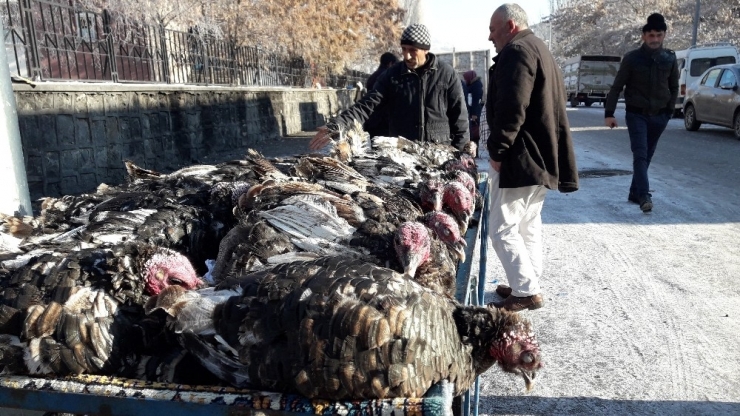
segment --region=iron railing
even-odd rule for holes
[[[150,82],[176,84],[271,86],[308,87],[319,81],[322,85],[343,88],[366,80],[369,75],[358,71],[346,71],[342,74],[334,74],[329,71],[318,71],[301,58],[281,56],[256,47],[234,45],[227,41],[192,30],[186,32],[167,29],[160,25],[143,24],[112,17],[106,10],[100,13],[83,10],[69,2],[58,0],[0,0],[4,3],[0,9],[0,16],[3,20],[5,46],[11,74],[38,80],[110,81],[115,82]]]

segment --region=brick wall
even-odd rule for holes
[[[118,184],[123,180],[125,171],[122,161],[127,158],[147,168],[168,172],[206,159],[215,160],[259,143],[303,131],[310,131],[323,124],[328,117],[351,104],[351,95],[345,90],[325,90],[270,88],[244,88],[100,84],[40,83],[33,87],[26,85],[14,85],[29,188],[32,200],[45,196],[55,196],[92,191],[99,183]]]

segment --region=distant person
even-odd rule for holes
[[[379,76],[389,68],[396,64],[399,60],[393,53],[389,52],[384,52],[380,57],[380,63],[377,69],[369,77],[366,83],[366,87],[368,91],[372,90]]]
[[[387,108],[383,107],[376,110],[373,113],[363,125],[363,129],[369,133],[371,137],[380,136],[389,136],[389,120]],[[374,73],[370,75],[366,83],[367,91],[373,90],[378,78],[389,68],[398,63],[398,59],[392,52],[386,52],[381,55],[380,60],[380,64]]]
[[[525,309],[536,309],[545,305],[539,281],[543,271],[543,237],[541,213],[547,189],[557,189],[564,193],[578,190],[578,174],[572,140],[566,113],[566,103],[563,79],[557,63],[544,42],[535,36],[528,26],[527,14],[518,4],[509,3],[498,7],[490,18],[490,39],[494,44],[497,54],[489,71],[489,83],[486,104],[486,116],[490,134],[486,141],[491,164],[489,188],[490,202],[489,235],[505,272],[509,285],[498,285],[495,292],[505,299],[492,302],[491,306],[515,312]]]
[[[471,141],[472,141],[479,145],[480,135],[479,129],[480,125],[480,119],[483,100],[483,84],[481,79],[474,70],[469,70],[463,74],[463,79],[465,83],[465,93],[467,109],[469,117],[469,128]],[[475,146],[479,149],[481,146]]]
[[[401,136],[413,141],[446,144],[452,145],[460,150],[465,150],[469,142],[467,112],[461,88],[461,82],[451,66],[438,60],[430,51],[431,38],[426,27],[420,24],[412,24],[404,30],[401,37],[401,45],[403,60],[385,71],[377,80],[372,91],[368,92],[360,101],[341,113],[325,126],[320,127],[308,146],[312,150],[317,150],[329,143],[332,132],[348,128],[354,120],[364,123],[377,110],[382,106],[386,107],[389,115],[389,136]]]
[[[628,197],[628,201],[638,204],[643,213],[650,213],[653,207],[648,178],[648,169],[657,146],[658,141],[673,113],[678,93],[678,84],[679,74],[675,53],[671,50],[663,48],[667,27],[664,17],[659,12],[650,15],[642,29],[642,45],[624,56],[607,98],[605,106],[605,125],[611,128],[619,126],[614,115],[619,96],[623,89],[626,108],[625,118],[628,129],[633,157],[633,175]]]

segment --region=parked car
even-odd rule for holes
[[[687,89],[686,99],[683,107],[685,128],[690,131],[697,131],[703,122],[732,128],[736,137],[740,140],[740,64],[727,64],[713,67],[705,71],[701,78]]]
[[[716,43],[697,45],[684,50],[679,50],[675,51],[679,73],[679,92],[675,106],[675,115],[679,118],[684,105],[686,92],[687,87],[697,81],[706,70],[717,65],[740,63],[740,56],[734,45],[726,42]]]

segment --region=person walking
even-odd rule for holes
[[[478,145],[480,140],[480,121],[483,98],[483,84],[481,79],[474,70],[468,70],[463,75],[463,79],[465,83],[464,93],[465,93],[466,104],[469,117],[469,123],[470,139]]]
[[[456,73],[450,65],[440,61],[430,51],[431,37],[426,27],[421,24],[412,24],[403,31],[400,42],[402,51],[403,61],[396,64],[380,75],[373,88],[358,102],[340,114],[324,126],[320,127],[309,144],[310,150],[315,151],[329,143],[331,134],[340,130],[348,128],[354,120],[364,123],[374,112],[383,107],[387,108],[389,116],[388,130],[390,136],[402,136],[412,141],[427,142],[452,145],[460,150],[469,150],[468,118],[460,81]]]
[[[566,101],[562,74],[554,58],[543,41],[535,36],[528,26],[526,12],[516,3],[507,3],[497,8],[491,17],[489,39],[494,44],[497,54],[489,71],[489,83],[486,102],[486,115],[490,134],[486,142],[491,164],[489,187],[490,203],[489,236],[505,272],[509,285],[499,285],[495,290],[504,300],[492,302],[489,306],[514,311],[539,308],[545,305],[539,280],[543,271],[543,244],[541,212],[548,189],[570,192],[576,191],[579,185],[574,149],[565,107]]]
[[[663,47],[667,27],[664,17],[658,13],[652,13],[642,29],[642,45],[624,56],[607,98],[605,106],[605,126],[612,128],[618,127],[618,123],[614,115],[619,96],[623,89],[626,108],[625,120],[627,125],[633,157],[633,174],[627,201],[638,204],[643,213],[652,212],[653,205],[648,176],[648,169],[660,138],[673,114],[678,92],[679,73],[675,53]]]

